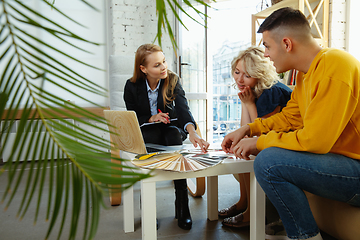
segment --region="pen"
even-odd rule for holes
[[[158,111],[159,113],[163,113],[162,112],[159,108]],[[169,117],[165,117],[168,119],[169,119]]]

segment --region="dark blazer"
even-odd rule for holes
[[[149,120],[151,116],[150,105],[148,97],[147,89],[145,80],[139,80],[135,83],[131,82],[129,78],[125,84],[124,93],[124,99],[126,106],[127,110],[132,110],[136,112],[139,123],[141,125]],[[164,108],[162,90],[164,81],[162,80],[159,87],[158,94],[157,105],[157,109],[159,109],[165,113],[169,113],[170,120],[175,118],[179,119],[175,125],[183,130],[185,124],[189,122],[193,123],[196,129],[196,124],[190,111],[188,105],[185,93],[178,78],[178,80],[174,90],[175,100],[168,104]]]

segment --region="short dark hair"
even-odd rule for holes
[[[306,29],[310,32],[310,26],[308,21],[305,16],[300,10],[296,10],[292,8],[288,7],[287,7],[276,10],[272,14],[268,16],[260,26],[257,32],[258,33],[262,33],[265,31],[269,31],[276,28],[281,27],[298,27]]]

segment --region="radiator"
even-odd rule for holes
[[[8,131],[9,133],[10,131],[7,144],[3,150],[2,155],[3,162],[9,161],[12,151],[17,132],[19,131],[19,125],[20,121],[16,120],[14,124],[13,124],[9,130],[9,123],[6,127],[4,121],[1,122],[1,129],[5,129],[5,133],[2,135],[0,144],[4,147],[4,141]],[[28,149],[30,142],[30,137],[32,132],[41,132],[41,139],[49,135],[46,135],[45,128],[40,121],[33,121],[30,132],[23,148],[22,149]],[[33,157],[33,153],[35,149],[35,145],[34,143],[29,154],[25,160],[26,155],[26,151],[22,151],[20,157],[20,161],[29,161]],[[35,157],[35,160],[39,160],[40,156],[40,151],[42,146],[38,145],[38,153]],[[42,159],[51,159],[51,152],[50,151],[46,157],[44,152],[42,155]],[[15,156],[17,156],[21,150],[21,144],[20,142],[20,146],[15,150]],[[75,124],[73,119],[67,119],[65,120],[71,124]],[[59,149],[55,146],[55,152]],[[52,146],[49,147],[52,149]],[[46,151],[46,148],[43,149]]]

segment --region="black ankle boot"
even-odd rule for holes
[[[176,180],[174,181],[175,185],[175,193],[176,197],[175,204],[175,218],[178,219],[178,226],[183,229],[186,230],[190,230],[192,226],[192,221],[188,205],[188,193],[187,188],[186,181],[187,180],[184,179],[180,180]]]

